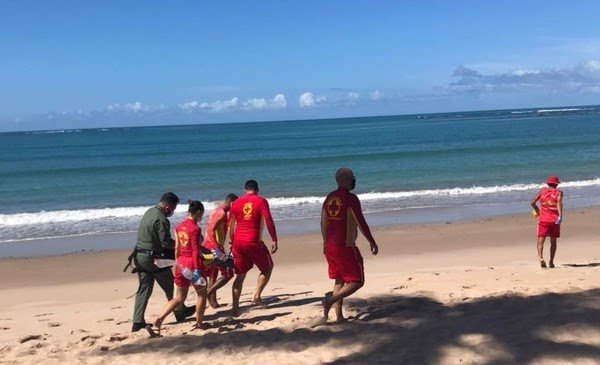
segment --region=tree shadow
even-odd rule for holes
[[[124,355],[145,352],[156,352],[175,355],[195,349],[202,351],[219,347],[220,351],[251,354],[285,350],[293,353],[324,346],[332,351],[346,348],[331,364],[357,363],[424,364],[437,363],[442,359],[492,365],[507,364],[525,364],[537,359],[553,359],[568,362],[579,357],[593,360],[600,358],[600,348],[595,345],[596,337],[586,343],[586,334],[600,329],[600,288],[573,293],[549,293],[533,296],[507,295],[484,298],[478,300],[444,304],[426,296],[389,295],[347,300],[348,309],[356,314],[353,321],[340,324],[310,328],[306,326],[295,328],[246,329],[220,333],[209,332],[199,336],[176,336],[121,345],[109,351],[109,355]]]

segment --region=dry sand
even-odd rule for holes
[[[263,295],[269,306],[263,309],[250,308],[249,301],[256,279],[256,269],[249,273],[242,298],[246,312],[236,320],[227,316],[228,306],[218,310],[208,309],[206,319],[214,327],[205,331],[190,331],[192,322],[177,324],[172,316],[167,319],[162,338],[150,339],[144,331],[131,334],[132,296],[137,287],[137,276],[121,272],[128,252],[111,251],[38,258],[0,260],[0,363],[163,364],[169,363],[272,364],[362,363],[393,364],[600,364],[600,208],[586,208],[567,212],[556,260],[557,268],[542,270],[537,264],[535,246],[535,222],[527,215],[501,217],[460,223],[388,227],[373,230],[381,251],[377,257],[369,255],[364,239],[359,243],[365,257],[367,285],[344,303],[349,322],[312,327],[322,315],[321,298],[334,285],[326,276],[326,267],[317,233],[282,237],[273,277]],[[157,286],[146,313],[147,321],[154,320],[165,303],[164,294]],[[230,303],[229,284],[218,293],[222,303]],[[191,293],[186,304],[191,305],[196,297]]]

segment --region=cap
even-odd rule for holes
[[[560,181],[558,177],[556,176],[549,176],[546,181],[546,184],[551,184],[556,185],[560,184]]]

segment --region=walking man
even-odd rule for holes
[[[324,252],[328,265],[328,273],[330,278],[335,280],[333,294],[323,299],[324,321],[327,322],[330,309],[334,306],[337,322],[345,320],[342,310],[343,299],[354,293],[364,285],[364,274],[363,259],[359,250],[356,246],[357,232],[357,227],[369,242],[372,255],[377,255],[378,247],[372,235],[364,217],[359,199],[356,195],[351,192],[355,187],[356,181],[353,171],[348,168],[339,168],[335,175],[338,189],[330,193],[325,200],[322,207],[321,222],[321,229],[323,240]]]

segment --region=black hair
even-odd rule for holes
[[[227,195],[225,199],[225,202],[232,202],[239,198],[238,197],[236,194],[231,193]]]
[[[247,180],[245,184],[245,190],[251,190],[256,192],[257,190],[258,192],[258,185],[257,181],[253,180]]]
[[[178,196],[172,192],[168,192],[164,194],[163,195],[160,200],[161,203],[164,203],[172,205],[178,204],[180,200]]]
[[[188,200],[189,207],[188,208],[188,213],[193,214],[195,214],[201,211],[204,211],[204,207],[202,203],[200,201],[192,200]]]
[[[556,184],[546,184],[549,186],[553,188],[557,188],[558,185]]]

